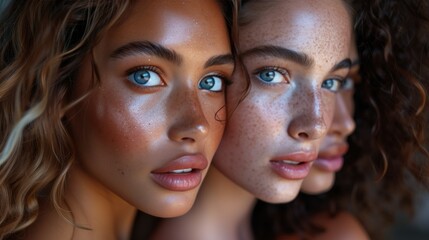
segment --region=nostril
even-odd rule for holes
[[[191,137],[183,137],[181,140],[184,142],[195,142],[195,139]]]
[[[309,135],[307,133],[303,132],[302,132],[298,134],[298,137],[301,138],[305,138],[305,139],[309,138]]]

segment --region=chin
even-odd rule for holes
[[[301,188],[301,192],[311,195],[315,195],[324,193],[330,190],[332,187],[334,183],[335,179],[335,174],[331,173],[327,174],[320,174],[317,176],[305,179],[305,180]]]
[[[301,184],[301,181],[294,184],[292,183],[287,184],[278,188],[276,188],[266,189],[265,191],[258,194],[254,194],[256,198],[257,198],[265,202],[274,204],[281,203],[287,203],[295,199],[299,192]]]
[[[172,194],[168,196],[164,196],[163,198],[154,200],[153,204],[148,204],[139,209],[149,215],[150,215],[162,218],[169,218],[181,216],[187,213],[192,207],[195,201],[196,193],[184,192],[182,193],[178,193]]]

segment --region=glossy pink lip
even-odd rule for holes
[[[340,170],[342,168],[344,160],[343,161],[343,156],[348,150],[348,144],[346,143],[337,143],[339,144],[334,144],[330,146],[326,149],[320,152],[318,157],[315,161],[313,166],[318,168],[321,170],[331,172],[336,172]]]
[[[280,156],[276,157],[270,161],[272,170],[278,175],[283,178],[293,180],[297,180],[305,178],[308,174],[310,170],[312,163],[316,158],[317,154],[314,152],[299,152],[291,154],[284,156]],[[296,164],[289,163],[284,161],[296,162]]]
[[[194,155],[186,155],[169,162],[161,168],[156,169],[151,172],[152,179],[159,185],[164,188],[173,191],[187,191],[195,188],[201,184],[202,178],[202,170],[208,167],[208,160],[204,156],[200,154]],[[186,170],[186,172],[179,172],[182,170]]]

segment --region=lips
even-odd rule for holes
[[[284,156],[280,156],[276,157],[270,161],[272,170],[279,176],[286,179],[293,180],[299,180],[305,178],[308,174],[310,170],[312,163],[315,159],[317,155],[315,152],[299,152],[291,154]]]
[[[339,171],[342,167],[344,162],[343,156],[348,150],[348,144],[346,143],[342,143],[340,144],[336,144],[332,145],[325,150],[321,151],[313,166],[316,167],[321,170],[331,172],[335,172]]]
[[[208,160],[204,156],[200,154],[194,155],[188,155],[182,156],[174,160],[169,162],[165,165],[160,168],[156,169],[151,172],[151,176],[154,181],[159,185],[164,188],[168,190],[175,191],[186,191],[191,190],[197,187],[201,184],[202,178],[202,171],[208,167]]]

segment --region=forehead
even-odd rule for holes
[[[223,33],[222,38],[227,32],[226,27],[220,6],[217,1],[211,0],[206,1],[192,0],[175,1],[167,0],[137,0],[132,3],[117,24],[111,28],[107,34],[110,42],[117,45],[124,42],[140,40],[142,37],[149,41],[156,42],[163,45],[173,45],[179,42],[189,42],[198,38],[203,38],[206,44],[214,44],[220,39],[213,39],[213,34],[217,33]],[[211,29],[212,35],[209,36],[207,29]]]
[[[349,13],[346,3],[341,0],[286,0],[282,1],[274,1],[250,3],[242,11],[249,11],[246,15],[251,16],[250,22],[240,28],[240,42],[243,52],[258,45],[265,45],[267,44],[280,46],[303,52],[312,55],[319,53],[339,53],[343,56],[338,56],[338,58],[343,58],[347,56],[350,44],[352,31],[351,15]],[[265,5],[263,8],[257,5]]]

